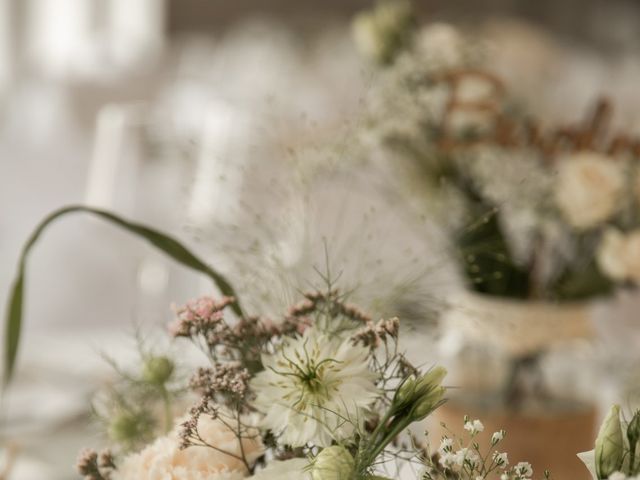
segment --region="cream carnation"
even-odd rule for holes
[[[251,385],[257,396],[255,407],[264,413],[263,426],[278,434],[282,442],[294,446],[302,446],[309,442],[322,446],[329,446],[333,440],[351,438],[357,426],[362,426],[369,407],[378,395],[374,382],[376,376],[368,367],[369,349],[353,345],[350,341],[326,335],[313,328],[306,331],[304,336],[287,341],[275,355],[263,356],[264,370],[253,379]]]
[[[571,225],[579,229],[589,229],[608,219],[615,213],[619,206],[620,195],[624,186],[624,179],[622,169],[609,157],[591,152],[581,152],[560,160],[557,181],[555,187],[555,200],[562,213]]]
[[[604,234],[597,253],[597,258],[598,264],[602,271],[611,279],[617,281],[632,281],[636,283],[640,283],[640,230],[636,230],[628,234],[625,234],[614,228],[607,230]]]
[[[246,477],[248,471],[241,457],[240,445],[236,436],[223,422],[203,416],[198,421],[198,431],[203,440],[208,444],[230,453],[230,455],[209,447],[194,446],[181,450],[177,427],[169,435],[160,438],[140,452],[126,457],[112,476],[113,480],[236,480]],[[264,448],[255,430],[256,437],[242,439],[242,445],[245,457],[250,465],[263,454]]]

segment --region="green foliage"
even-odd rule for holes
[[[470,216],[473,220],[472,224],[462,230],[456,238],[456,247],[470,287],[477,292],[483,294],[523,299],[529,298],[531,288],[528,270],[516,263],[510,251],[499,221],[497,209],[483,202],[480,196],[476,194],[474,190],[467,186],[465,192],[470,201]]]
[[[38,225],[23,247],[19,261],[17,273],[10,293],[5,321],[5,352],[3,378],[4,386],[8,386],[13,374],[20,341],[23,315],[24,289],[24,284],[26,277],[26,265],[28,257],[33,247],[48,225],[57,219],[71,213],[82,212],[92,214],[117,226],[145,240],[176,261],[183,265],[208,276],[224,295],[236,297],[235,291],[225,278],[197,257],[180,242],[168,235],[138,223],[131,222],[109,212],[84,206],[68,206],[53,212]],[[237,315],[242,316],[242,310],[238,301],[231,305]]]
[[[526,300],[538,298],[554,301],[579,301],[610,293],[614,286],[611,280],[604,276],[590,253],[589,247],[583,245],[588,239],[577,238],[578,258],[588,260],[567,264],[557,277],[551,279],[543,285],[537,285],[535,277],[536,259],[532,258],[524,264],[517,263],[513,256],[499,220],[499,210],[483,202],[482,198],[467,186],[465,193],[469,200],[469,205],[471,224],[460,231],[456,239],[456,249],[470,288],[479,293],[484,294]],[[579,253],[584,249],[584,255]]]
[[[612,292],[614,285],[612,281],[603,275],[593,259],[582,267],[571,268],[567,268],[564,273],[554,284],[554,293],[557,300],[585,300],[598,295],[605,295]]]

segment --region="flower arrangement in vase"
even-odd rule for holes
[[[498,392],[480,392],[480,403],[499,405],[514,418],[552,409],[555,402],[541,375],[541,358],[551,347],[594,335],[590,319],[590,302],[640,282],[640,162],[640,141],[624,132],[610,132],[609,124],[613,106],[603,99],[598,102],[589,117],[573,125],[556,127],[540,124],[509,95],[505,83],[485,66],[488,62],[480,40],[467,37],[453,26],[442,24],[419,26],[407,1],[382,1],[371,11],[361,13],[354,21],[354,39],[378,70],[367,103],[366,119],[362,134],[365,155],[384,171],[394,188],[406,192],[408,206],[434,217],[448,238],[451,254],[466,287],[463,292],[451,296],[451,307],[443,316],[447,327],[461,333],[471,345],[500,350],[507,359],[507,372]],[[575,418],[577,444],[571,448],[583,448],[592,431],[579,427],[596,414],[578,408]]]

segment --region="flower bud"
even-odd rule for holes
[[[630,450],[635,452],[637,444],[640,439],[640,409],[634,413],[632,418],[627,427],[627,438],[629,442]]]
[[[438,405],[442,401],[443,397],[446,392],[446,387],[438,386],[420,399],[419,403],[417,403],[412,413],[415,422],[423,419],[433,411]]]
[[[595,460],[596,472],[599,479],[606,479],[613,473],[620,470],[622,466],[624,451],[622,428],[619,416],[620,412],[620,407],[614,404],[601,426],[595,442]]]
[[[127,445],[131,445],[145,438],[150,431],[152,426],[152,422],[144,413],[126,412],[121,412],[115,414],[108,426],[108,434],[112,441]]]
[[[417,379],[413,376],[408,377],[399,387],[394,397],[392,405],[392,411],[394,415],[404,412],[409,414],[414,421],[421,420],[434,410],[442,400],[444,394],[447,390],[440,385],[447,373],[445,368],[438,366],[429,371],[421,377]]]
[[[394,404],[399,407],[409,404],[414,399],[417,383],[415,376],[411,376],[406,378],[399,387],[395,394],[394,400]]]
[[[315,457],[312,468],[311,473],[312,480],[351,480],[353,476],[355,466],[355,462],[352,456],[344,447],[336,445],[324,449]]]
[[[417,389],[422,392],[428,391],[440,385],[447,373],[447,370],[441,366],[437,366],[428,371],[423,377],[418,380],[418,384]]]
[[[149,358],[144,362],[142,374],[143,380],[148,383],[153,385],[160,386],[164,385],[170,378],[174,370],[174,363],[169,358],[162,356],[155,356]]]

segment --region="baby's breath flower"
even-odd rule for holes
[[[469,421],[465,421],[464,428],[465,430],[469,431],[471,435],[474,435],[484,430],[484,426],[480,420],[476,419],[477,420]]]
[[[467,466],[473,468],[478,464],[479,458],[476,453],[469,449],[465,447],[455,452],[454,456],[454,460],[456,464],[460,467]]]
[[[491,441],[492,445],[496,445],[499,442],[504,438],[505,432],[504,430],[499,430],[501,431],[494,432],[492,436]]]
[[[533,474],[533,470],[531,466],[528,462],[520,462],[514,467],[514,471],[516,478],[520,480],[524,480],[530,478]]]
[[[498,430],[492,434],[492,444],[488,451],[484,452],[480,450],[480,444],[472,439],[465,447],[459,448],[455,445],[463,446],[462,438],[443,436],[435,455],[425,455],[424,460],[423,480],[442,480],[446,478],[454,478],[460,480],[471,480],[495,478],[501,480],[531,480],[533,472],[530,464],[522,461],[513,467],[509,467],[508,453],[492,449],[498,442],[503,439],[506,434],[505,430]],[[465,429],[470,432],[472,436],[479,432],[483,431],[484,427],[479,420],[473,420],[465,415],[464,420]],[[545,472],[546,479],[549,473]]]
[[[440,465],[445,468],[449,468],[453,467],[456,463],[456,456],[454,453],[450,452],[443,452],[445,453],[441,453],[439,460]]]
[[[500,452],[494,452],[493,457],[492,457],[495,464],[503,468],[507,467],[509,463],[508,458],[508,456],[506,452],[498,453]]]
[[[440,452],[450,452],[452,449],[453,443],[453,439],[448,438],[444,437],[441,442],[439,449]]]

